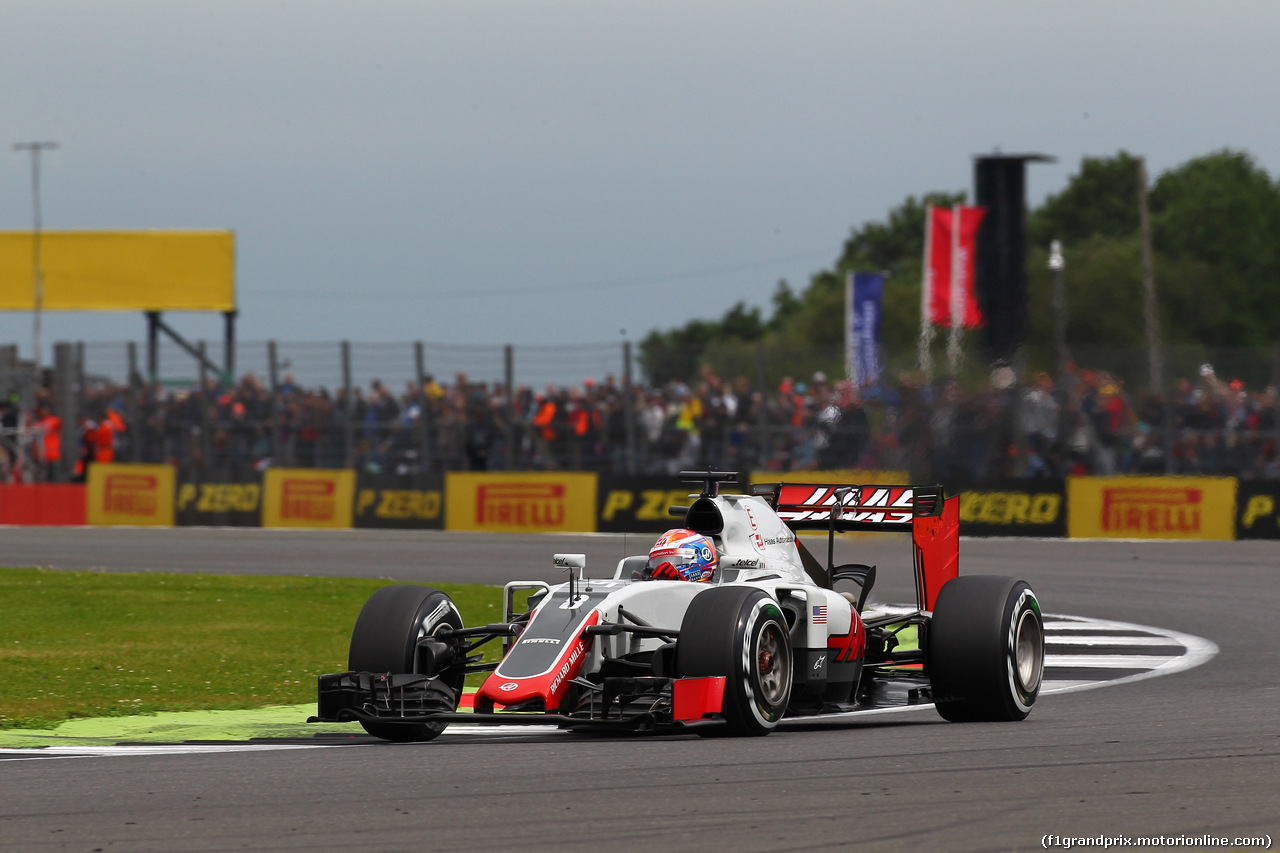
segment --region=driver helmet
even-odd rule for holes
[[[718,555],[714,544],[710,537],[688,529],[673,529],[662,534],[650,551],[645,574],[658,579],[679,579],[687,581],[703,582],[710,581],[718,563]]]

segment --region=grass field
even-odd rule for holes
[[[121,716],[160,711],[237,709],[314,702],[317,674],[345,670],[351,628],[367,596],[388,581],[327,578],[85,572],[0,568],[0,728],[42,728],[76,717]],[[501,620],[501,587],[441,583],[435,585],[453,598],[468,626]]]

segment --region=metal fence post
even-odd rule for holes
[[[1271,349],[1272,365],[1272,377],[1271,386],[1280,395],[1280,345],[1273,345]],[[1277,453],[1280,454],[1280,401],[1273,393],[1272,402],[1274,440]]]
[[[352,384],[351,348],[348,340],[342,340],[341,345],[341,355],[344,395],[344,410],[343,414],[344,428],[344,468],[352,468],[354,464],[354,415],[355,411]]]
[[[127,345],[128,379],[129,394],[134,412],[141,412],[143,403],[146,395],[143,390],[137,362],[137,347],[135,342],[129,341]],[[133,424],[129,441],[130,453],[130,461],[137,463],[142,461],[143,437],[145,431],[141,422]]]
[[[62,453],[52,477],[61,483],[71,479],[79,451],[79,388],[72,344],[61,342],[54,345],[55,390],[55,409],[61,420],[61,435]]]
[[[209,413],[212,406],[216,401],[216,395],[210,397],[208,387],[208,373],[206,365],[207,355],[205,342],[201,340],[198,344],[199,360],[199,390],[196,398],[200,403],[199,421],[201,430],[201,437],[200,442],[202,463],[201,468],[207,472],[212,470],[213,452],[213,444],[212,440],[213,424],[210,418]]]
[[[148,324],[148,382],[155,385],[159,380],[159,312],[146,312]]]
[[[514,372],[514,351],[512,345],[508,344],[504,347],[505,418],[506,470],[516,470],[516,429],[513,388]]]
[[[235,372],[236,366],[235,351],[236,347],[235,324],[238,311],[224,312],[224,350],[225,384],[234,386],[236,382]]]
[[[623,399],[623,409],[625,436],[625,460],[626,474],[635,475],[637,470],[636,449],[636,429],[633,397],[632,354],[630,341],[624,341],[622,349],[623,367],[622,389]]]
[[[429,420],[431,416],[430,408],[432,404],[426,393],[425,387],[426,383],[425,356],[423,341],[415,341],[414,346],[415,378],[415,397],[419,407],[419,415],[416,426],[416,435],[419,451],[418,484],[421,488],[426,486],[425,477],[430,473],[432,462],[430,447]]]
[[[268,423],[270,431],[270,450],[273,464],[280,465],[283,461],[280,455],[282,422],[286,414],[279,388],[277,344],[275,340],[268,340],[267,345],[268,367],[268,377],[270,392]]]
[[[757,360],[758,380],[761,396],[759,411],[757,412],[758,422],[760,457],[757,464],[761,468],[767,468],[770,455],[769,451],[770,447],[768,415],[768,397],[767,356],[765,344],[762,342],[757,344]]]

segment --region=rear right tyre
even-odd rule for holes
[[[943,586],[937,599],[927,633],[927,664],[935,706],[942,717],[951,721],[1012,721],[1026,718],[1041,688],[1044,662],[1044,625],[1038,600],[1026,581],[1006,577],[978,575],[954,578]]]

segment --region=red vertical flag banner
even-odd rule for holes
[[[926,242],[928,246],[926,277],[928,321],[934,325],[949,326],[951,293],[952,239],[953,214],[951,209],[930,206],[928,210]]]
[[[957,206],[951,209],[931,207],[927,224],[928,261],[927,276],[928,297],[927,301],[929,322],[942,327],[951,327],[952,289],[957,279],[962,295],[962,326],[969,327],[982,325],[983,319],[975,298],[973,284],[976,234],[985,213],[985,208],[969,206]]]
[[[983,325],[984,320],[976,300],[974,288],[975,272],[975,254],[976,236],[985,214],[985,208],[973,206],[957,206],[955,210],[959,220],[952,266],[954,277],[962,295],[963,304],[962,321],[964,327],[971,328]]]

